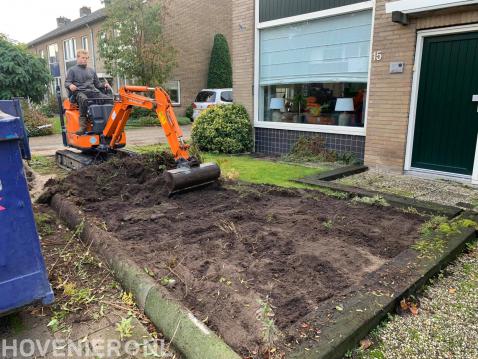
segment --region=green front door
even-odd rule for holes
[[[472,103],[472,96],[478,93],[478,32],[455,35],[428,37],[424,40],[415,125],[412,160],[412,167],[427,169],[459,174],[472,175],[478,129],[478,122],[477,103]]]

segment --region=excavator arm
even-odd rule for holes
[[[114,102],[114,105],[103,132],[104,138],[109,138],[109,146],[112,150],[116,149],[131,113],[132,107],[140,107],[155,111],[168,142],[169,146],[176,161],[177,167],[176,169],[165,171],[165,177],[166,183],[171,193],[203,185],[214,181],[218,179],[220,175],[220,169],[216,164],[212,163],[200,164],[198,160],[189,154],[189,145],[185,143],[182,131],[176,119],[169,96],[165,90],[159,87],[153,88],[142,86],[125,86],[120,88],[119,93],[120,100]],[[147,93],[154,92],[154,98],[148,97],[141,94]]]
[[[159,87],[153,88],[142,86],[125,86],[120,88],[119,93],[120,101],[115,101],[114,107],[106,124],[103,134],[105,138],[111,138],[109,145],[111,149],[115,149],[119,140],[130,117],[132,107],[140,107],[151,110],[155,110],[168,142],[170,148],[176,161],[190,161],[190,156],[188,151],[189,145],[185,143],[182,131],[176,119],[169,96],[166,91]],[[154,99],[137,93],[146,93],[148,92],[154,92]]]

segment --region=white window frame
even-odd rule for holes
[[[50,83],[50,88],[51,94],[56,95],[56,87],[59,86],[60,88],[60,92],[64,91],[63,90],[63,88],[61,84],[62,80],[61,77],[53,77],[51,82]]]
[[[84,50],[89,51],[88,36],[86,35],[81,37],[81,45]]]
[[[67,66],[67,62],[75,61],[76,59],[76,49],[77,49],[76,45],[76,41],[74,37],[71,38],[63,40],[64,64],[65,73],[68,71]],[[67,47],[66,44],[71,41],[72,41],[73,47],[73,54],[71,54],[72,56],[72,58],[67,58],[67,50],[66,52]],[[72,49],[69,45],[69,50],[72,50]]]
[[[254,47],[254,83],[253,87],[254,119],[254,127],[313,132],[351,135],[366,136],[367,121],[368,117],[371,69],[373,46],[373,37],[375,17],[375,11],[374,0],[359,3],[300,15],[263,22],[260,22],[259,11],[259,0],[255,0],[255,24]],[[260,99],[260,84],[259,80],[260,72],[260,30],[294,23],[313,20],[356,12],[365,10],[372,10],[371,39],[370,43],[369,66],[367,85],[366,110],[363,127],[342,126],[290,123],[260,121],[259,105]]]
[[[177,106],[181,106],[181,91],[180,80],[169,80],[171,81],[167,81],[164,86],[167,92],[167,87],[165,86],[169,83],[173,83],[175,82],[177,83],[178,93],[178,102],[174,102],[171,100],[172,105],[176,107]]]
[[[386,13],[391,13],[395,11],[402,12],[408,14],[420,12],[429,11],[452,7],[468,5],[477,4],[478,0],[419,0],[421,1],[413,0],[399,0],[397,1],[393,1],[386,4]]]
[[[54,64],[59,62],[58,55],[59,54],[58,43],[52,43],[48,45],[47,48],[48,63],[49,65]],[[50,62],[51,58],[50,53],[50,46],[54,46],[52,45],[56,45],[56,62]]]
[[[471,176],[418,168],[411,167],[413,149],[414,135],[416,119],[416,113],[418,101],[419,86],[421,70],[422,59],[424,39],[427,37],[478,31],[478,24],[471,25],[467,25],[418,31],[417,38],[412,88],[410,106],[408,128],[406,148],[404,168],[406,173],[415,173],[429,175],[433,177],[444,178],[450,178],[461,179],[467,181],[471,181],[472,184],[478,184],[478,139],[476,145],[473,172]]]

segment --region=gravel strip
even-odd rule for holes
[[[414,316],[410,314],[403,316],[396,315],[390,318],[390,321],[372,332],[370,338],[373,344],[368,350],[358,349],[347,357],[366,359],[394,358],[399,359],[449,359],[453,358],[466,359],[478,358],[478,246],[475,242],[472,250],[468,253],[463,255],[431,284],[424,292],[420,299],[420,304],[418,315]]]
[[[370,170],[370,171],[341,179],[336,181],[343,184],[355,186],[367,189],[390,193],[401,196],[414,198],[420,200],[434,202],[447,205],[452,205],[469,208],[473,208],[478,206],[478,187],[473,186],[453,181],[437,179],[433,180],[414,176],[394,174],[377,170]]]

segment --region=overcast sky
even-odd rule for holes
[[[91,8],[92,12],[103,7],[101,0],[0,0],[0,33],[6,34],[10,38],[17,41],[27,43],[56,28],[56,18],[62,16],[66,17],[72,20],[79,18],[79,9],[83,6],[87,6]]]

